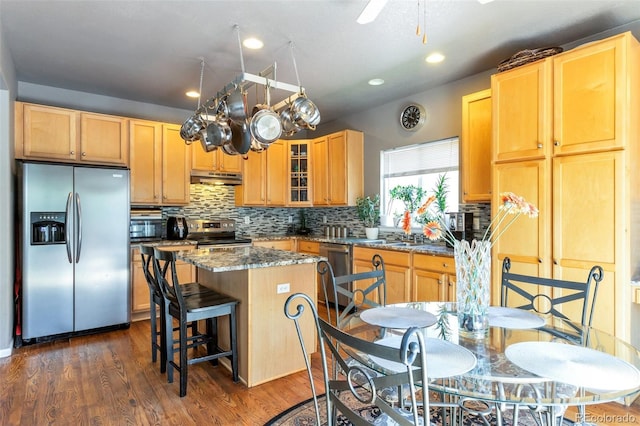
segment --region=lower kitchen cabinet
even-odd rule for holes
[[[456,301],[456,283],[455,262],[453,257],[445,256],[439,256],[413,253],[413,274],[412,297],[412,301]]]
[[[253,246],[284,250],[291,251],[295,251],[295,240],[291,239],[286,239],[282,240],[256,241],[253,242]]]
[[[302,240],[298,239],[297,242],[297,252],[315,255],[319,255],[320,249],[320,243],[315,241]],[[324,302],[325,300],[321,279],[322,279],[320,274],[316,274],[316,291],[318,298],[318,302]]]
[[[382,250],[370,248],[358,247],[354,247],[353,252],[353,273],[360,273],[374,270],[373,269],[372,259],[375,254],[379,254],[382,258],[384,262],[387,285],[386,302],[388,304],[406,302],[411,300],[410,288],[411,288],[411,253],[392,250]],[[370,285],[373,281],[368,282],[362,282],[360,286]]]
[[[148,285],[144,274],[142,261],[139,248],[136,246],[131,248],[131,277],[132,299],[132,320],[135,321],[149,318],[150,314],[150,298]],[[186,262],[176,261],[176,270],[179,282],[184,283],[192,282],[196,280],[196,267]],[[189,250],[197,247],[194,245],[173,245],[160,248],[163,250]]]

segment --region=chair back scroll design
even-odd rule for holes
[[[340,276],[335,276],[331,264],[326,261],[320,261],[317,265],[317,270],[321,277],[323,290],[326,304],[329,322],[338,328],[342,328],[346,317],[355,309],[359,309],[363,307],[378,307],[386,305],[386,278],[384,261],[379,254],[375,254],[372,258],[373,271],[363,272]],[[348,304],[342,308],[337,303],[339,294],[345,296],[348,300]],[[330,291],[333,291],[333,300],[335,301],[333,309],[329,305],[329,300],[328,296]],[[370,282],[365,288],[358,287],[358,282]],[[332,319],[332,315],[335,316],[335,323]]]
[[[416,386],[427,382],[426,354],[424,337],[418,328],[410,328],[403,334],[400,349],[377,344],[346,333],[318,316],[314,303],[310,297],[302,293],[295,293],[288,297],[284,306],[284,314],[294,322],[305,360],[315,406],[317,424],[321,424],[317,389],[311,369],[310,356],[304,341],[300,320],[305,310],[309,308],[314,320],[321,357],[323,382],[326,395],[325,400],[328,426],[335,425],[338,411],[355,425],[372,424],[359,415],[358,408],[344,402],[345,395],[352,395],[362,406],[375,405],[380,409],[381,415],[376,421],[387,421],[392,420],[401,425],[431,424],[418,412],[418,407],[429,416],[429,403],[427,390],[416,393]],[[354,353],[355,350],[363,357],[373,357],[398,363],[398,368],[395,374],[372,376],[369,369],[360,364],[348,364],[346,352]],[[408,384],[410,391],[410,404],[404,408],[395,408],[387,401],[379,395],[378,391],[389,386],[402,386]],[[327,359],[327,348],[340,367],[340,373],[328,366]]]
[[[501,306],[507,306],[509,293],[513,292],[524,298],[529,302],[517,307],[519,308],[545,314],[549,313],[554,316],[570,321],[573,321],[556,307],[575,301],[582,301],[580,325],[591,327],[598,288],[604,274],[602,267],[597,265],[592,267],[585,282],[578,282],[528,276],[510,273],[511,261],[507,256],[503,262],[501,285]],[[568,290],[570,294],[563,293],[559,298],[526,290],[528,284],[531,288],[544,287],[551,289],[561,289]],[[540,308],[538,302],[548,308],[544,311]]]

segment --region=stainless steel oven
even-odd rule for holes
[[[188,233],[188,240],[197,241],[197,248],[205,248],[226,247],[226,248],[251,246],[252,241],[251,239],[236,235],[236,225],[234,220],[226,219],[187,219]]]

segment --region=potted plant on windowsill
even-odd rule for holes
[[[358,216],[365,226],[366,237],[369,239],[377,239],[379,230],[378,225],[380,217],[380,205],[379,196],[377,193],[375,196],[359,197],[356,200],[356,204]]]

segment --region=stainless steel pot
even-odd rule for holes
[[[289,107],[287,107],[280,111],[280,117],[282,126],[283,134],[286,136],[291,136],[302,129],[298,124],[293,121]]]
[[[282,124],[280,118],[280,116],[269,108],[265,108],[258,111],[253,115],[249,126],[250,130],[251,136],[260,143],[267,146],[281,137],[282,133]]]
[[[206,128],[202,130],[200,139],[204,150],[209,152],[232,140],[232,131],[228,123],[222,120],[217,120],[208,124]]]
[[[297,123],[299,126],[308,128],[314,130],[316,125],[320,123],[320,113],[315,104],[302,93],[299,97],[294,100],[290,107],[291,115],[293,122]]]
[[[202,129],[206,127],[206,123],[200,115],[193,115],[185,121],[181,127],[180,135],[184,141],[191,142],[197,140],[201,137],[200,133]]]

